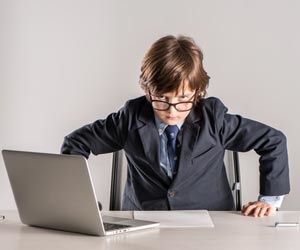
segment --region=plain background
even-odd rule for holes
[[[300,210],[300,199],[297,191],[300,190],[299,174],[300,150],[298,131],[300,115],[298,101],[299,90],[300,32],[300,0],[187,0],[183,1],[169,0],[97,0],[0,0],[0,149],[13,149],[44,152],[58,153],[64,136],[79,127],[100,118],[104,118],[111,112],[118,110],[127,99],[134,98],[143,94],[138,84],[141,61],[146,51],[152,43],[162,36],[170,34],[175,35],[181,34],[193,37],[204,53],[204,65],[211,78],[208,95],[220,97],[228,108],[230,113],[236,113],[268,124],[284,132],[288,139],[291,185],[292,191],[285,199],[283,209]],[[111,154],[96,157],[92,156],[89,161],[98,199],[103,203],[104,209],[108,208],[111,162]],[[258,159],[254,152],[241,154],[243,193],[243,201],[256,200],[258,193]],[[0,166],[0,209],[16,208],[4,165],[1,157]]]

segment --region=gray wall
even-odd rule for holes
[[[292,191],[285,201],[283,209],[300,210],[300,200],[296,190],[300,190],[299,171],[300,154],[295,151],[300,149],[298,134],[299,112],[297,100],[300,90],[299,86],[300,36],[298,24],[300,23],[300,2],[296,0],[226,0],[188,0],[184,1],[168,0],[154,0],[150,1],[136,0],[119,1],[115,0],[0,0],[0,145],[0,149],[4,148],[58,153],[64,136],[78,127],[103,117],[122,106],[126,100],[143,94],[138,85],[139,69],[142,58],[147,48],[159,37],[169,34],[181,34],[192,36],[203,50],[205,58],[205,67],[211,77],[208,95],[220,97],[228,107],[231,113],[238,113],[271,125],[283,131],[288,137]],[[93,157],[89,160],[99,200],[108,208],[109,178],[111,167],[111,155],[106,155],[99,157]],[[256,199],[258,190],[258,169],[257,158],[254,153],[242,154],[244,201]],[[2,158],[0,164],[0,209],[16,208],[14,202]]]

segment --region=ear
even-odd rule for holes
[[[145,89],[144,91],[146,99],[150,102],[151,100],[150,96],[150,92],[148,88],[147,90]]]

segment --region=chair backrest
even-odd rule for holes
[[[225,166],[227,174],[229,184],[230,184],[235,204],[235,209],[240,212],[242,206],[241,181],[240,167],[239,158],[238,152],[232,151],[226,151],[224,159]]]
[[[123,151],[118,151],[113,153],[112,166],[111,184],[110,199],[109,210],[121,210],[122,204],[122,200],[124,187],[126,180],[127,173],[126,160],[124,159],[124,155]],[[239,157],[237,152],[230,151],[226,151],[224,159],[228,180],[232,190],[235,203],[235,209],[240,212],[241,209],[241,189],[240,170]]]
[[[122,202],[123,191],[126,179],[127,173],[127,164],[124,164],[124,155],[122,150],[113,153],[112,164],[111,185],[110,196],[110,200],[109,209],[113,211],[114,210],[121,210]]]

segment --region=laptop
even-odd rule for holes
[[[42,153],[10,150],[3,150],[2,153],[19,214],[21,222],[27,225],[92,235],[103,236],[116,234],[159,226],[158,222],[112,217],[102,216],[99,209],[89,169],[87,160],[82,156]]]

